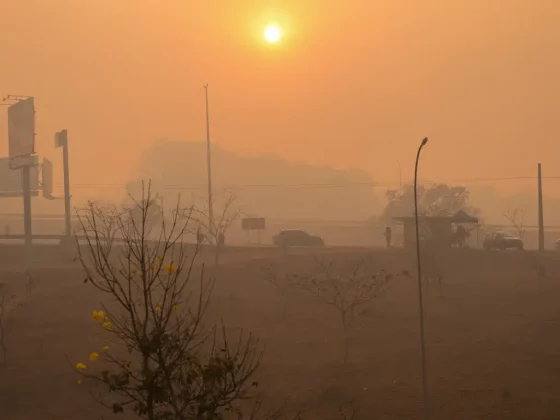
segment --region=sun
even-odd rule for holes
[[[280,28],[277,25],[271,24],[265,28],[264,32],[264,36],[267,42],[272,43],[272,44],[276,43],[281,39],[282,35]]]

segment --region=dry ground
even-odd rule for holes
[[[258,254],[254,251],[230,252],[219,274],[210,317],[223,317],[228,326],[252,332],[261,339],[266,351],[263,365],[257,374],[263,396],[269,405],[276,406],[287,401],[290,407],[305,409],[308,419],[329,419],[352,400],[358,411],[357,419],[421,419],[421,388],[417,289],[415,279],[399,279],[376,301],[374,315],[356,320],[348,365],[342,365],[341,330],[337,313],[306,294],[297,293],[292,298],[284,318],[281,314],[282,301],[274,286],[266,283],[259,269],[270,262],[282,271],[308,272],[314,267],[312,257],[301,252],[284,253],[267,250]],[[443,296],[432,282],[426,296],[426,329],[430,399],[432,419],[560,419],[560,259],[551,253],[547,257],[548,277],[537,279],[533,255],[527,252],[486,253],[468,251],[451,253],[438,260],[444,275]],[[82,360],[105,339],[91,320],[91,313],[104,297],[82,282],[83,276],[79,266],[69,257],[60,257],[45,248],[38,259],[33,275],[36,287],[23,306],[7,320],[8,369],[0,371],[0,420],[86,420],[113,419],[112,415],[96,404],[83,386],[79,386],[65,354],[73,361]],[[378,265],[390,271],[410,268],[410,261],[401,251],[375,251],[374,257]],[[13,288],[24,279],[17,271],[17,251],[5,251],[0,279]],[[327,257],[333,260],[355,261],[365,251],[353,250],[345,252],[334,250]]]

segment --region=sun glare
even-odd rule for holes
[[[280,40],[282,35],[279,27],[275,25],[269,25],[265,28],[264,32],[264,36],[267,42],[272,43],[276,43]]]

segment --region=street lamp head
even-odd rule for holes
[[[426,145],[428,141],[428,137],[425,137],[422,141],[421,146],[422,146]]]

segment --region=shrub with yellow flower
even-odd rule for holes
[[[206,355],[191,349],[194,337],[200,337],[200,346],[207,340],[204,334],[199,334],[213,281],[207,287],[201,287],[192,312],[188,300],[194,291],[185,297],[183,291],[189,290],[190,270],[186,269],[186,255],[183,251],[184,243],[177,239],[189,230],[189,221],[178,207],[168,230],[162,223],[162,228],[165,233],[155,245],[149,236],[154,203],[157,197],[151,197],[149,187],[147,194],[135,202],[135,207],[118,212],[116,223],[118,234],[123,240],[123,253],[110,246],[98,246],[99,231],[107,220],[105,213],[90,205],[89,215],[79,217],[85,227],[84,232],[89,239],[88,252],[90,257],[79,255],[85,271],[93,277],[87,283],[105,294],[110,305],[110,315],[101,310],[93,310],[93,320],[104,329],[112,332],[116,341],[111,343],[111,354],[108,345],[99,344],[88,356],[88,367],[81,362],[75,365],[79,385],[92,378],[105,385],[114,398],[113,412],[122,413],[126,406],[148,418],[190,418],[194,409],[200,418],[216,418],[234,404],[246,390],[249,378],[258,366],[260,359],[255,343],[250,336],[237,353],[230,353],[224,336],[225,350],[217,354]],[[203,407],[190,397],[204,389],[204,400],[215,401],[218,397],[223,405]],[[154,373],[168,371],[169,378],[155,381]],[[224,397],[222,389],[231,389],[231,393]],[[180,304],[184,313],[178,314]],[[128,349],[128,356],[121,349]],[[157,404],[146,404],[156,400]]]
[[[94,321],[100,323],[104,321],[106,317],[104,312],[102,311],[95,311],[94,309],[93,313],[93,317]]]

